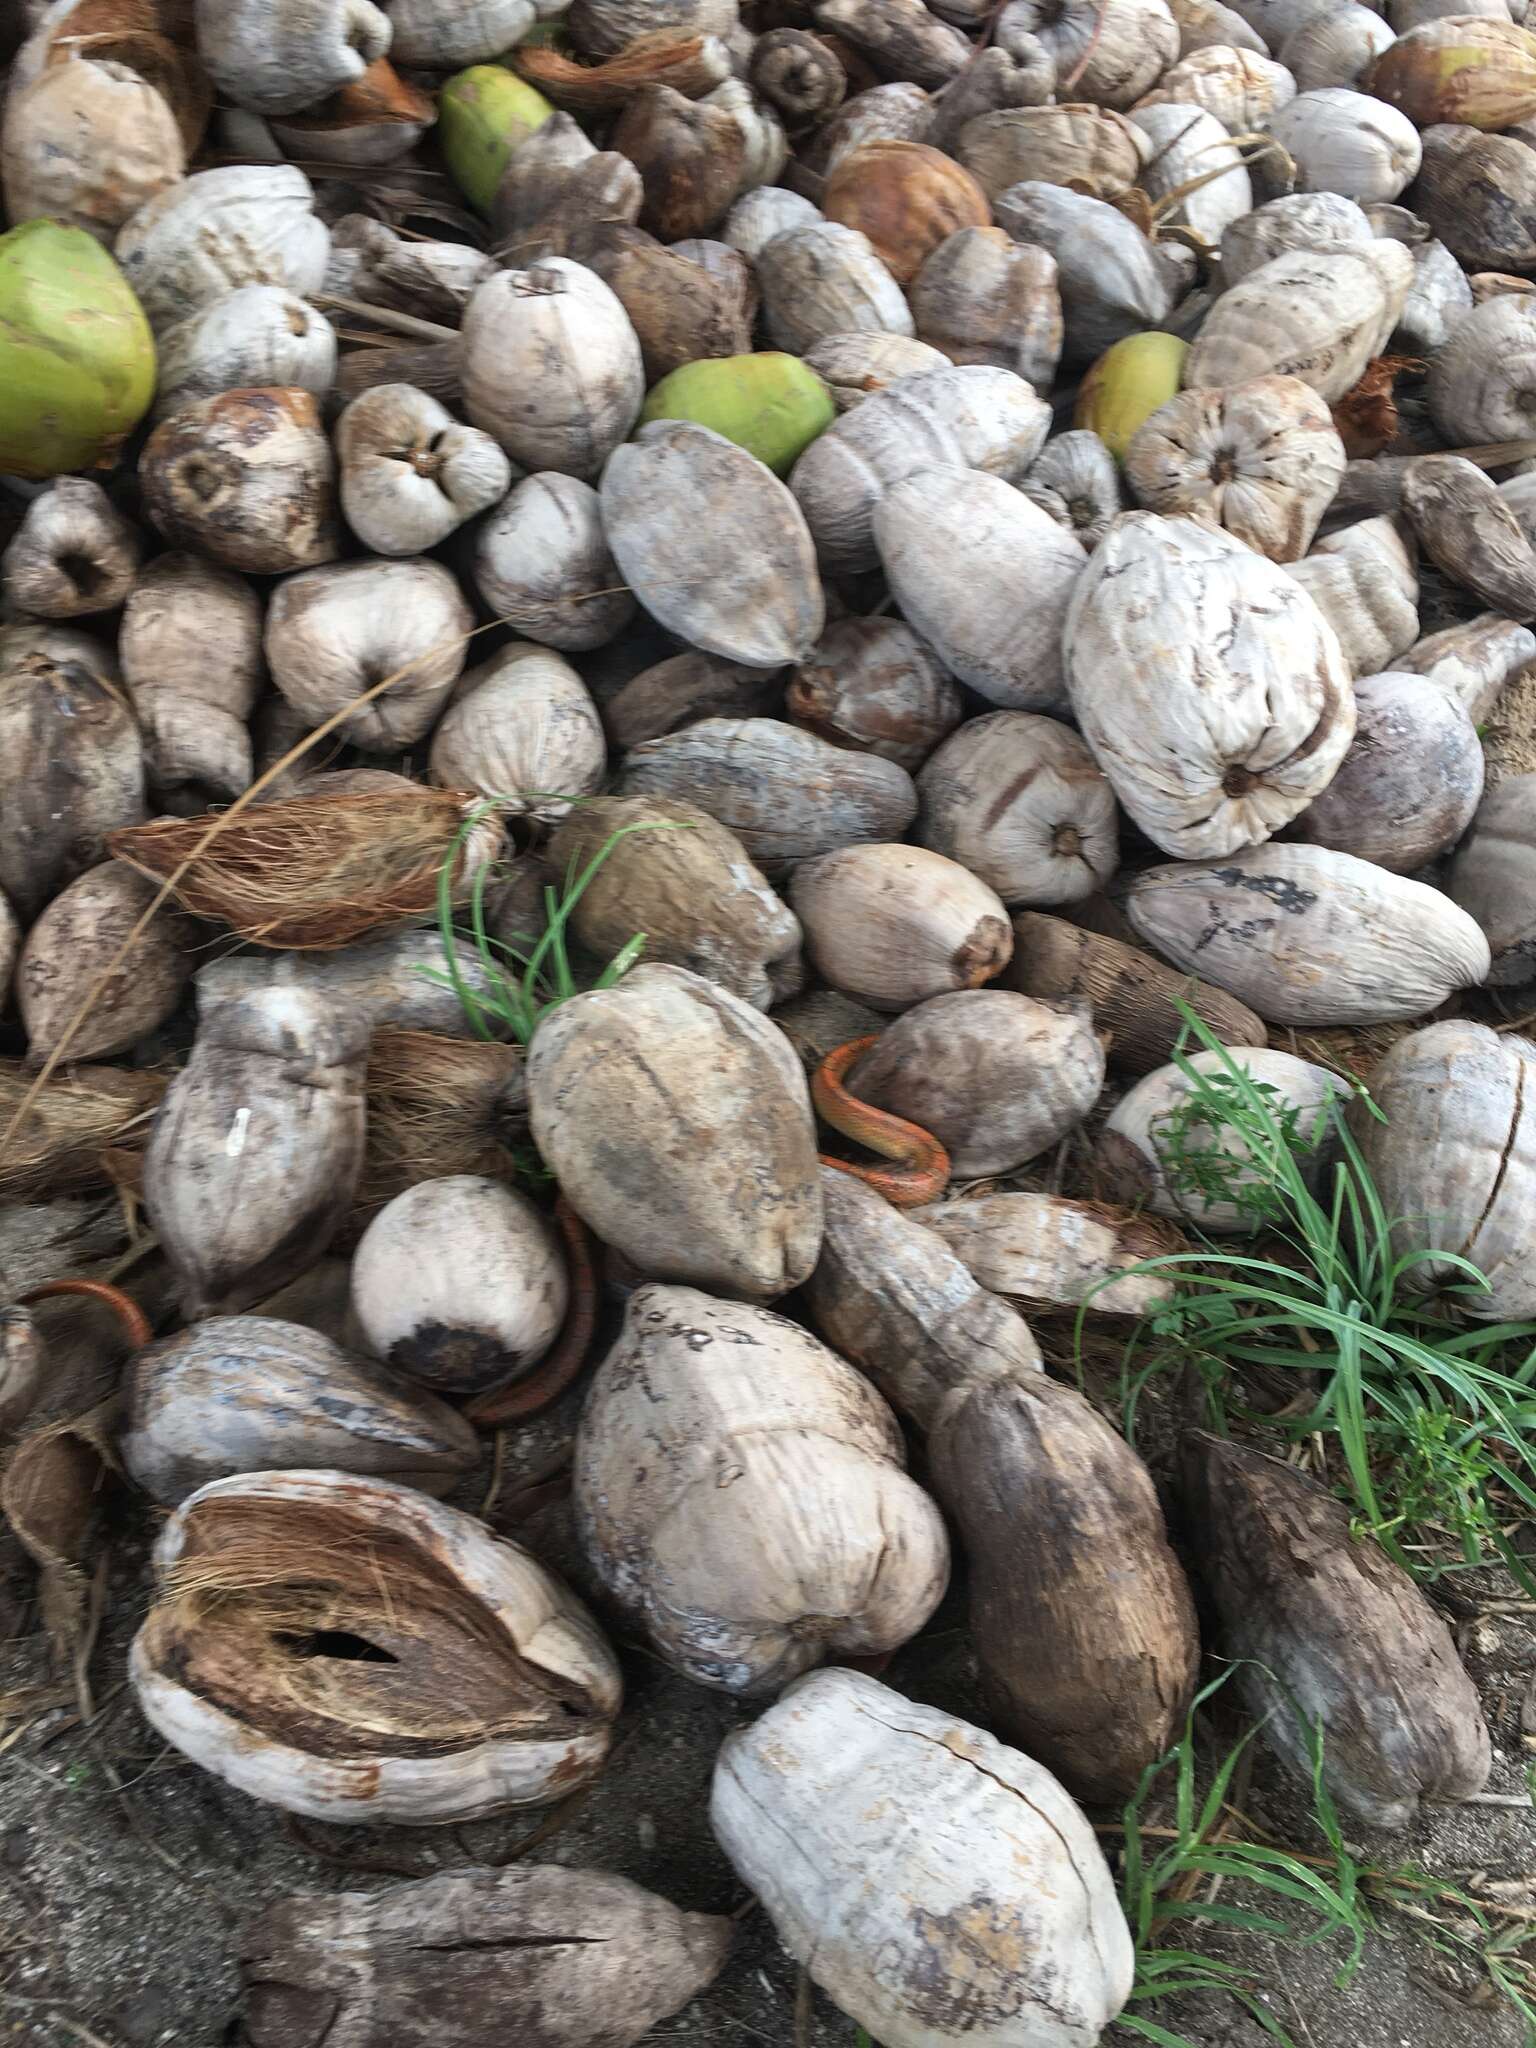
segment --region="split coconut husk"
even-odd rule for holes
[[[151,1117],[167,1086],[165,1077],[104,1066],[82,1066],[38,1084],[37,1078],[20,1060],[0,1060],[0,1202],[7,1203],[121,1183],[121,1167],[136,1161],[147,1138]]]
[[[228,820],[166,818],[114,832],[108,843],[113,856],[154,879],[169,882],[182,905],[196,915],[226,924],[248,942],[278,948],[325,950],[341,947],[382,926],[406,923],[430,914],[437,904],[439,874],[467,819],[482,800],[470,793],[433,788],[401,778],[396,787],[343,794],[301,794],[228,815]],[[501,835],[495,816],[486,816],[459,848],[454,899],[463,899],[474,874],[493,857]]]
[[[355,1230],[397,1195],[424,1180],[473,1174],[511,1184],[516,1175],[516,1161],[508,1142],[526,1130],[527,1095],[521,1047],[439,1036],[425,1031],[384,1028],[373,1033],[367,1065],[367,1150],[350,1225]]]
[[[254,1797],[326,1821],[444,1823],[560,1797],[595,1774],[607,1755],[622,1694],[618,1665],[589,1614],[527,1551],[492,1536],[478,1521],[404,1486],[336,1472],[277,1471],[220,1479],[194,1493],[172,1516],[157,1548],[158,1594],[130,1655],[132,1684],[150,1724],[194,1761]]]

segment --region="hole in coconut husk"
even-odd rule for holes
[[[35,1197],[53,1197],[116,1183],[142,1151],[153,1113],[167,1086],[165,1077],[103,1066],[82,1066],[42,1083],[18,1060],[0,1060],[0,1129],[8,1134],[0,1154],[0,1202],[9,1203]],[[31,1101],[19,1129],[11,1128],[28,1097]]]
[[[388,1201],[421,1181],[460,1174],[481,1175],[511,1184],[517,1174],[517,1161],[509,1146],[524,1124],[526,1104],[522,1051],[518,1047],[386,1027],[375,1032],[370,1048],[367,1072],[367,1150],[350,1223],[358,1230]]]
[[[637,38],[606,63],[585,66],[551,47],[533,46],[515,51],[512,62],[517,72],[561,108],[579,112],[619,111],[641,88],[664,84],[691,99],[712,91],[721,82],[703,36],[680,37],[669,31],[656,31]]]
[[[402,782],[397,790],[297,795],[214,820],[169,818],[120,829],[108,836],[110,854],[151,879],[168,883],[183,906],[200,917],[222,922],[251,943],[292,950],[332,950],[377,929],[421,918],[436,909],[439,874],[465,822],[482,800],[470,794]],[[462,849],[455,895],[500,840],[500,827],[488,816]]]
[[[149,1662],[197,1695],[270,1738],[322,1757],[447,1755],[500,1736],[569,1736],[576,1721],[600,1718],[586,1692],[523,1660],[508,1633],[427,1544],[386,1525],[367,1497],[324,1501],[244,1496],[209,1500],[187,1513],[184,1546],[145,1625],[143,1643]],[[315,1654],[312,1645],[330,1639],[361,1644],[362,1655]]]

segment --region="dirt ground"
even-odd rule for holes
[[[90,1672],[98,1711],[86,1730],[68,1704],[22,1719],[0,1765],[0,2040],[50,2048],[222,2048],[239,2040],[238,1929],[251,1911],[285,1892],[374,1889],[407,1875],[520,1855],[616,1870],[690,1909],[740,1915],[732,1955],[717,1983],[651,2037],[687,2048],[704,2043],[853,2048],[857,2030],[818,1993],[796,2022],[797,1974],[713,1844],[705,1817],[710,1766],[719,1743],[750,1711],[680,1680],[633,1644],[623,1650],[629,1697],[610,1768],[582,1800],[551,1815],[524,1812],[453,1829],[358,1829],[289,1823],[169,1752],[137,1714],[124,1682],[124,1651],[143,1601],[143,1562],[153,1517],[137,1509],[116,1533],[109,1617]],[[1339,1952],[1255,1943],[1222,1951],[1241,1961],[1300,2048],[1518,2048],[1523,2030],[1471,1977],[1448,1975],[1411,1922],[1389,1920],[1349,1989],[1334,1984]],[[1480,1587],[1478,1599],[1457,1590],[1453,1620],[1493,1722],[1497,1761],[1491,1790],[1517,1803],[1449,1810],[1409,1836],[1359,1844],[1384,1862],[1414,1861],[1463,1884],[1526,1882],[1536,1901],[1536,1817],[1522,1787],[1536,1666],[1536,1614],[1505,1610],[1510,1587]],[[893,1661],[886,1680],[912,1696],[974,1717],[977,1712],[962,1589],[957,1586],[928,1629]],[[1156,2018],[1202,2048],[1257,2048],[1265,2034],[1228,2001],[1203,1997],[1157,2008]],[[1313,1852],[1323,1846],[1296,1800],[1260,1758],[1244,1810],[1278,1836]],[[562,1411],[510,1438],[501,1494],[545,1460],[575,1419],[573,1396]],[[25,1633],[0,1652],[0,1692],[45,1677],[41,1638]],[[571,1567],[569,1526],[558,1502],[524,1526],[525,1538],[553,1563]],[[475,1505],[484,1497],[484,1476],[460,1497]]]

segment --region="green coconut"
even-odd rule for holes
[[[1178,393],[1188,344],[1173,336],[1156,330],[1130,335],[1113,344],[1093,365],[1081,383],[1073,418],[1074,427],[1095,431],[1118,462],[1123,462],[1131,441],[1143,422]]]
[[[137,299],[113,257],[85,230],[41,217],[24,223],[0,237],[0,471],[36,481],[110,462],[149,407],[157,380],[153,335]]]
[[[441,88],[436,135],[446,165],[456,184],[476,210],[488,215],[497,188],[514,151],[546,122],[556,110],[543,95],[509,70],[497,64],[481,64],[459,71]]]
[[[837,412],[827,384],[798,358],[784,353],[769,352],[699,360],[683,365],[656,384],[647,397],[638,425],[661,419],[680,419],[708,427],[749,452],[778,474],[786,475],[805,448],[832,424]]]

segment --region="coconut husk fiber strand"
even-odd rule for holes
[[[471,793],[431,788],[400,779],[398,789],[292,796],[230,815],[228,825],[210,837],[207,818],[166,818],[121,829],[109,837],[110,854],[152,879],[168,883],[181,904],[195,915],[225,924],[248,942],[278,948],[324,951],[344,946],[373,930],[427,916],[436,908],[439,874],[465,821],[482,801]],[[500,825],[489,815],[464,843],[455,880],[456,899],[499,842]]]

